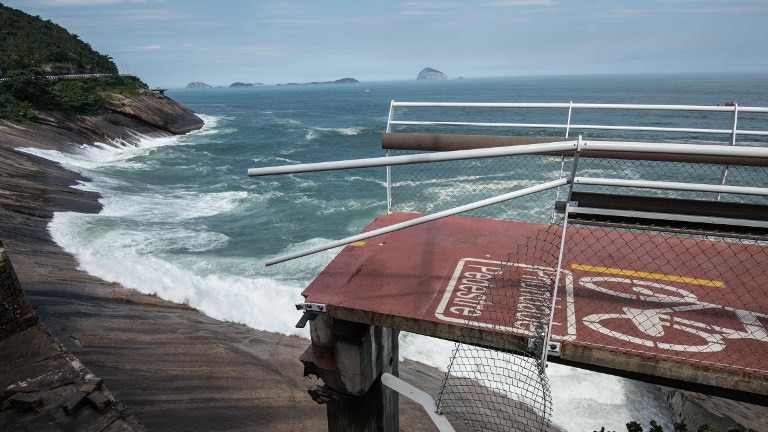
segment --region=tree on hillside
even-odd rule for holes
[[[17,71],[41,71],[46,74],[51,75],[91,73],[118,73],[117,68],[111,57],[99,53],[76,35],[49,20],[45,20],[6,6],[0,3],[0,77],[6,77]]]

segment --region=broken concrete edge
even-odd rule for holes
[[[43,402],[42,398],[39,392],[32,392],[30,393],[16,393],[9,398],[8,399],[9,404],[13,407],[18,409],[25,410],[30,410],[40,406]]]
[[[103,379],[96,376],[81,363],[50,331],[47,327],[42,326],[66,361],[69,363],[77,375],[84,378],[79,384],[77,391],[63,406],[64,411],[69,414],[73,414],[88,403],[99,411],[102,411],[105,407],[112,406],[116,399],[103,384]],[[78,384],[76,380],[74,384]]]
[[[38,317],[36,312],[27,300],[19,280],[7,255],[1,239],[0,242],[0,317],[4,317],[0,321],[0,340],[34,325],[38,322]]]
[[[664,399],[672,410],[674,421],[686,424],[690,430],[696,430],[706,425],[710,426],[722,431],[731,430],[763,430],[768,413],[768,407],[750,405],[745,403],[663,386],[658,386]]]
[[[0,411],[15,411],[17,415],[35,417],[40,415],[59,419],[68,418],[72,419],[74,427],[84,426],[79,419],[94,418],[92,414],[82,417],[83,411],[91,409],[96,413],[98,420],[89,425],[100,428],[93,430],[110,431],[141,432],[147,431],[135,415],[127,413],[125,408],[106,387],[102,378],[97,377],[60,343],[41,322],[34,326],[35,332],[43,335],[56,354],[46,360],[56,359],[55,363],[59,366],[10,384],[5,388],[0,390]]]
[[[101,412],[107,407],[112,406],[114,400],[112,395],[108,393],[106,395],[103,390],[107,390],[102,386],[103,380],[100,378],[91,377],[86,379],[85,383],[81,384],[78,389],[68,400],[63,407],[64,411],[68,414],[73,414],[87,404],[92,405],[97,411]]]
[[[115,399],[111,392],[103,385],[103,379],[96,376],[81,363],[42,323],[38,323],[38,327],[47,337],[61,357],[70,367],[70,371],[49,371],[38,376],[25,379],[9,385],[4,389],[0,390],[0,402],[7,400],[12,407],[20,409],[31,409],[39,407],[44,401],[40,394],[52,386],[73,385],[76,389],[75,393],[71,395],[63,405],[64,411],[69,414],[73,414],[88,402],[100,411],[114,403]],[[53,385],[55,379],[61,380],[63,373],[70,377]]]
[[[310,321],[311,344],[299,358],[303,364],[305,376],[314,375],[322,382],[307,392],[316,403],[326,405],[328,425],[328,430],[333,432],[351,430],[374,430],[392,432],[399,430],[399,394],[381,384],[381,375],[386,372],[398,375],[398,330],[335,319],[323,314]]]

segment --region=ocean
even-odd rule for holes
[[[49,229],[55,241],[77,258],[82,269],[98,277],[175,302],[187,304],[216,319],[239,322],[256,329],[308,337],[308,330],[293,327],[300,317],[293,305],[302,301],[301,291],[338,252],[338,248],[266,268],[265,259],[356,234],[377,216],[386,212],[385,168],[252,178],[247,177],[247,168],[383,156],[380,137],[386,126],[390,101],[497,102],[554,102],[719,105],[732,100],[743,106],[768,106],[768,74],[696,75],[636,75],[561,77],[530,77],[428,81],[377,82],[343,85],[267,86],[249,88],[171,89],[165,94],[197,112],[206,122],[202,129],[184,136],[153,139],[141,137],[138,146],[121,143],[81,148],[75,155],[31,149],[27,151],[58,161],[92,180],[77,187],[101,193],[103,209],[99,214],[56,213]],[[625,430],[624,424],[634,419],[646,425],[654,418],[671,431],[671,414],[655,386],[552,364],[548,368],[554,403],[554,423],[568,431]],[[454,344],[413,335],[403,335],[401,356],[445,369]],[[606,111],[584,121],[627,122]],[[691,116],[691,127],[709,127],[709,119]],[[650,116],[658,114],[636,112],[634,116]]]

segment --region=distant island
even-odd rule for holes
[[[279,86],[284,85],[288,86],[311,85],[334,84],[356,84],[361,82],[354,78],[347,77],[332,81],[326,81],[320,82],[316,81],[304,83],[299,83],[293,82],[282,84],[276,84]],[[203,89],[214,88],[210,85],[202,82],[192,82],[187,84],[185,88],[190,89]],[[238,88],[260,86],[265,85],[262,83],[235,82],[229,85],[230,88]]]
[[[212,86],[202,82],[194,82],[187,84],[185,88],[192,89],[203,89],[212,88]]]
[[[330,84],[356,84],[360,82],[356,79],[352,78],[343,78],[333,81],[316,82],[302,83],[287,83],[284,85],[309,85]]]
[[[448,79],[448,76],[441,72],[435,69],[427,67],[420,71],[416,79],[419,80],[441,80]]]
[[[264,85],[261,83],[247,83],[239,82],[235,82],[228,86],[233,88],[242,87],[251,87]]]

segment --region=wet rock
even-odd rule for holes
[[[32,393],[18,393],[10,397],[8,400],[9,403],[12,407],[24,410],[30,410],[35,408],[39,406],[43,403],[42,398],[38,392]]]

